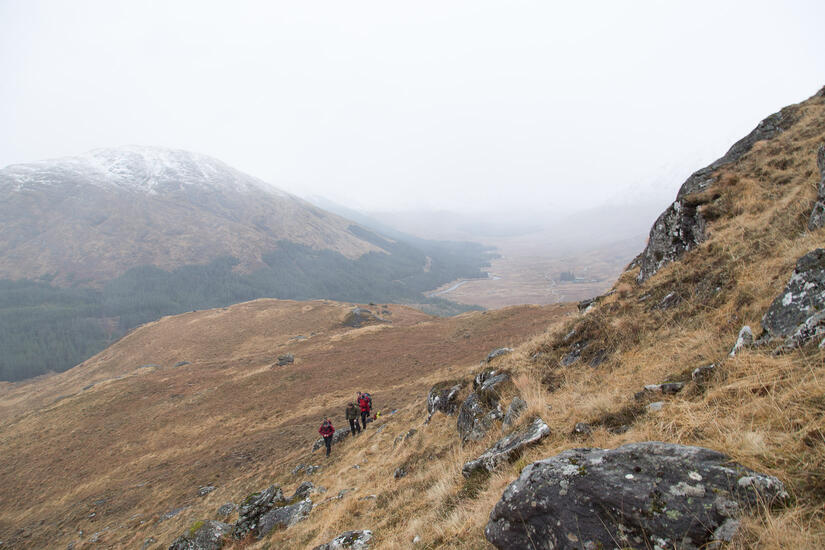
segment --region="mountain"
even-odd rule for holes
[[[450,314],[470,308],[424,297],[421,293],[457,278],[485,276],[481,268],[489,263],[489,251],[482,245],[387,238],[346,219],[323,210],[211,158],[188,152],[144,146],[98,150],[76,157],[9,166],[0,171],[0,346],[6,351],[0,359],[0,380],[18,380],[52,370],[60,372],[82,361],[141,323],[188,310],[218,307],[262,297],[417,303],[437,312]]]

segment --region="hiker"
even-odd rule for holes
[[[351,401],[346,408],[346,418],[349,422],[351,431],[350,432],[353,437],[355,437],[356,433],[360,433],[361,429],[358,421],[359,413],[359,408]]]
[[[367,393],[358,392],[358,399],[357,401],[360,408],[361,414],[361,421],[363,429],[366,429],[367,419],[370,413],[372,405],[371,396]]]
[[[327,458],[330,455],[333,436],[335,430],[332,424],[329,419],[325,417],[319,429],[319,434],[323,437],[326,448],[326,454]]]

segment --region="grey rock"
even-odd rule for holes
[[[354,307],[346,316],[342,324],[345,326],[355,328],[371,324],[388,322],[377,316],[367,309],[358,307]]]
[[[190,362],[186,361],[179,361],[174,364],[174,367],[178,367],[185,366],[191,364]]]
[[[489,363],[494,359],[513,352],[513,349],[508,347],[502,347],[494,350],[489,353],[486,359],[486,362]]]
[[[169,548],[169,550],[219,550],[223,547],[225,539],[232,530],[232,526],[228,524],[216,521],[208,520],[201,523],[198,528],[190,531],[176,539]]]
[[[417,433],[416,429],[412,428],[406,432],[398,435],[395,439],[393,445],[394,447],[401,443],[402,443],[408,440],[412,437]]]
[[[149,537],[144,540],[144,541],[142,545],[141,550],[146,550],[158,541],[153,537]],[[71,548],[66,549],[71,550]]]
[[[825,308],[825,249],[820,248],[814,250],[803,256],[797,262],[796,267],[790,279],[782,293],[775,299],[762,319],[761,324],[768,337],[772,339],[784,339],[792,335],[802,323],[817,312]]]
[[[659,216],[650,232],[647,246],[634,263],[641,266],[637,281],[642,283],[664,266],[678,259],[686,252],[705,240],[706,234],[705,221],[695,205],[690,199],[690,195],[704,191],[714,182],[713,172],[723,166],[737,161],[752,148],[757,141],[771,139],[789,127],[794,122],[795,108],[787,108],[764,119],[753,131],[733,145],[724,156],[707,166],[695,172],[682,184],[675,202]]]
[[[733,357],[743,349],[752,346],[754,342],[754,336],[750,326],[746,325],[740,329],[737,340],[734,345],[729,354],[729,357]]]
[[[705,365],[707,366],[698,367],[692,371],[691,377],[694,382],[699,385],[704,385],[708,381],[715,371],[715,364]]]
[[[277,359],[277,365],[280,366],[285,366],[285,365],[294,363],[294,355],[290,353],[283,355],[279,355]]]
[[[264,515],[277,506],[282,506],[286,503],[281,488],[275,484],[263,491],[251,494],[239,508],[239,517],[233,529],[233,536],[237,539],[242,539],[251,531],[259,529],[260,523]]]
[[[684,383],[680,382],[668,382],[660,385],[660,389],[662,393],[668,395],[672,395],[677,393],[681,391],[684,387]]]
[[[573,435],[582,436],[589,436],[592,432],[592,428],[590,424],[581,422],[575,423],[572,433]]]
[[[377,499],[377,495],[373,495],[366,495],[357,499],[360,501],[375,500]]]
[[[201,486],[198,490],[198,495],[202,497],[216,490],[215,486],[208,485],[210,486]]]
[[[394,479],[398,479],[402,478],[406,476],[408,472],[407,472],[406,468],[402,467],[398,467],[394,472]]]
[[[511,461],[520,456],[526,447],[534,445],[550,434],[550,430],[546,423],[540,418],[536,418],[520,430],[508,435],[501,439],[479,457],[464,464],[462,471],[463,477],[470,477],[476,470],[494,471],[500,464]]]
[[[659,401],[658,402],[654,402],[647,405],[647,410],[651,412],[656,412],[660,411],[664,408],[665,404],[665,402]]]
[[[234,503],[229,502],[224,504],[219,507],[217,511],[217,515],[222,517],[226,517],[230,515],[234,512],[237,507]]]
[[[500,405],[496,404],[495,408],[491,408],[482,401],[478,393],[472,392],[461,405],[457,419],[457,429],[462,441],[475,440],[481,439],[493,425],[493,422],[503,416]]]
[[[437,410],[449,415],[454,414],[458,406],[457,398],[462,387],[460,383],[453,384],[449,383],[441,383],[432,387],[428,395],[427,406],[427,410],[430,418]]]
[[[503,427],[509,427],[513,425],[524,411],[527,409],[528,405],[521,397],[515,396],[510,403],[504,416],[503,423]]]
[[[266,513],[260,518],[260,522],[257,529],[257,537],[260,538],[264,536],[275,528],[287,528],[308,518],[313,506],[311,499],[305,499],[297,503],[291,505],[278,507],[274,508]]]
[[[373,536],[371,530],[358,530],[356,531],[348,531],[343,533],[328,543],[317,546],[312,550],[343,550],[347,549],[354,550],[366,550],[370,548]]]
[[[774,350],[774,354],[791,351],[797,348],[802,347],[812,341],[825,338],[825,311],[820,311],[811,316],[798,326],[794,333],[787,338],[782,346]],[[823,339],[819,346],[822,346]]]
[[[181,512],[188,508],[188,505],[183,507],[177,508],[165,513],[160,517],[158,521],[162,522],[172,518],[176,516]]]
[[[308,481],[304,481],[298,486],[289,501],[294,502],[298,500],[304,500],[313,492],[314,488],[314,484]]]
[[[564,355],[561,360],[561,366],[566,367],[571,365],[579,360],[583,351],[590,345],[590,341],[585,339],[574,343],[571,347],[569,352]]]
[[[700,548],[720,536],[731,537],[742,510],[755,508],[760,503],[774,504],[788,499],[783,485],[777,478],[754,472],[733,462],[725,455],[709,449],[657,442],[646,442],[625,445],[614,450],[592,449],[573,449],[527,466],[516,481],[509,485],[492,511],[485,532],[487,539],[498,549],[536,548],[534,541],[541,541],[542,547],[556,550],[590,548],[678,548],[686,550]]]
[[[825,226],[825,144],[821,144],[817,152],[817,162],[820,173],[820,180],[817,189],[817,199],[812,211],[809,221],[808,228],[812,231]]]
[[[679,304],[683,300],[680,296],[674,292],[671,292],[661,299],[654,307],[654,309],[661,310],[666,310]]]

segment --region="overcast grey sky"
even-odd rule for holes
[[[303,1],[285,2],[0,0],[0,166],[126,144],[158,145],[204,152],[298,195],[321,195],[353,207],[379,210],[434,208],[486,211],[498,208],[537,212],[621,197],[672,197],[687,173],[717,158],[765,116],[787,104],[803,100],[825,84],[825,1],[560,2],[540,1]]]

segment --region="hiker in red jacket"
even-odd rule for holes
[[[367,393],[358,392],[357,402],[360,408],[361,414],[361,421],[363,429],[366,429],[366,420],[370,413],[372,404],[371,396]]]
[[[319,429],[319,434],[323,437],[326,448],[326,456],[329,456],[331,451],[331,445],[333,436],[335,429],[329,419],[325,417]]]

